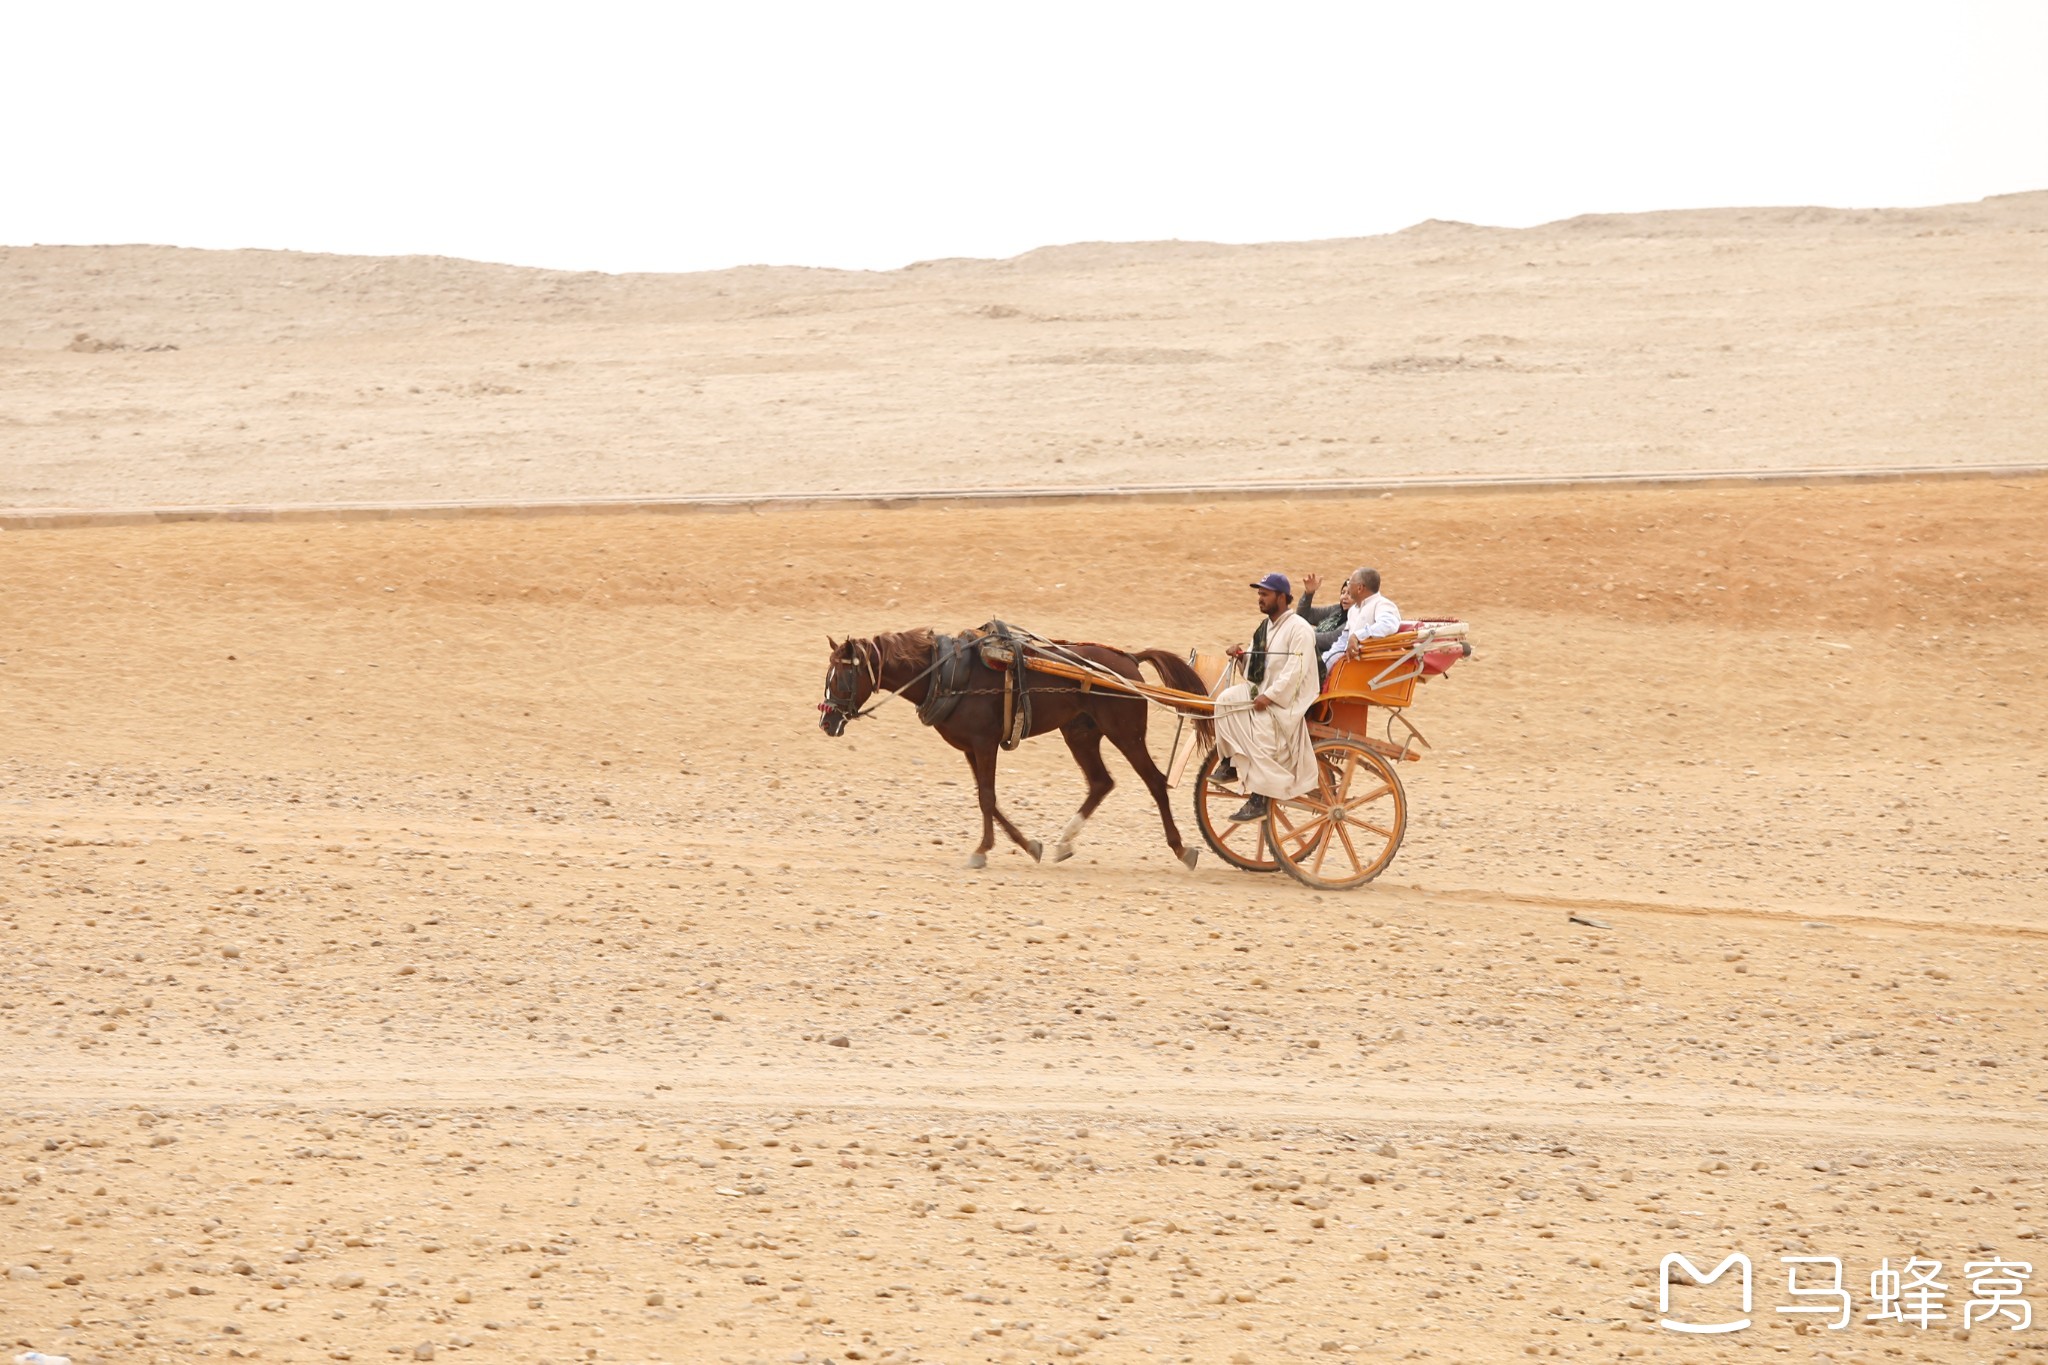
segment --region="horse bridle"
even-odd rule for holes
[[[871,694],[881,690],[879,660],[869,660],[867,648],[873,648],[871,642],[850,639],[845,643],[854,657],[843,664],[835,657],[826,682],[826,698],[818,707],[821,714],[837,713],[846,723],[870,714],[883,702],[877,701],[864,709],[854,710],[859,675],[865,673],[871,682]],[[842,667],[850,677],[843,693],[839,684]]]
[[[837,713],[845,723],[867,716],[915,682],[936,670],[941,661],[935,648],[933,662],[896,687],[885,689],[881,683],[880,649],[873,641],[849,638],[846,643],[855,658],[843,664],[835,658],[826,682],[826,699],[817,706],[821,715]],[[859,673],[864,673],[871,683],[871,695],[885,692],[881,699],[860,710],[853,710]],[[838,685],[842,667],[852,676],[843,693]],[[869,658],[869,650],[874,650],[874,659]]]

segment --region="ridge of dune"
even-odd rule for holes
[[[1851,208],[1811,205],[1761,206],[1582,214],[1524,230],[1529,232],[1602,230],[1634,234],[1662,233],[1681,234],[1738,227],[1747,230],[1762,228],[1868,227],[1875,229],[1917,229],[1931,227],[2006,227],[2048,230],[2048,189],[1991,196],[1975,202],[1919,207],[1885,207]]]
[[[1238,481],[2027,463],[2048,447],[2037,376],[2048,368],[2048,191],[1926,209],[1739,208],[1580,217],[1525,230],[1430,222],[1384,236],[1243,246],[1195,242],[1067,243],[1000,260],[943,260],[883,273],[762,265],[691,274],[562,272],[423,256],[367,257],[137,246],[0,248],[0,507],[531,499]]]

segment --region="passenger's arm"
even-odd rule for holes
[[[1341,627],[1347,611],[1342,605],[1318,608],[1313,605],[1313,589],[1304,592],[1294,611],[1318,631]]]
[[[1364,639],[1374,639],[1397,633],[1400,625],[1399,610],[1394,604],[1383,598],[1372,605],[1371,618],[1363,623],[1359,633]]]

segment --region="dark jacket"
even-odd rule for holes
[[[1313,592],[1305,592],[1296,607],[1296,613],[1309,622],[1319,633],[1332,630],[1342,631],[1348,611],[1341,604],[1318,608],[1313,605]]]
[[[1323,608],[1315,608],[1311,605],[1313,593],[1305,594],[1296,611],[1316,629],[1316,648],[1319,670],[1326,674],[1320,658],[1344,631],[1348,611],[1341,604]]]
[[[1313,590],[1302,594],[1293,610],[1318,632],[1318,648],[1326,648],[1329,642],[1321,638],[1324,632],[1342,631],[1346,610],[1340,605],[1317,609],[1313,604]],[[1265,654],[1270,622],[1262,619],[1253,636],[1246,664],[1246,678],[1254,684],[1262,683],[1265,669]]]

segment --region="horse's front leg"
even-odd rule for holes
[[[998,824],[1009,837],[1035,860],[1042,858],[1043,848],[1039,841],[1026,838],[1007,816],[1000,811],[995,798],[995,779],[997,752],[993,743],[975,747],[969,756],[974,769],[984,824],[981,844],[969,861],[969,868],[980,868],[986,866],[986,856],[993,844],[993,826]]]
[[[978,844],[966,863],[969,870],[986,867],[987,855],[993,844],[995,806],[994,802],[992,772],[985,773],[983,764],[977,751],[970,748],[962,751],[970,765],[977,791],[979,806],[982,817],[982,833]]]

